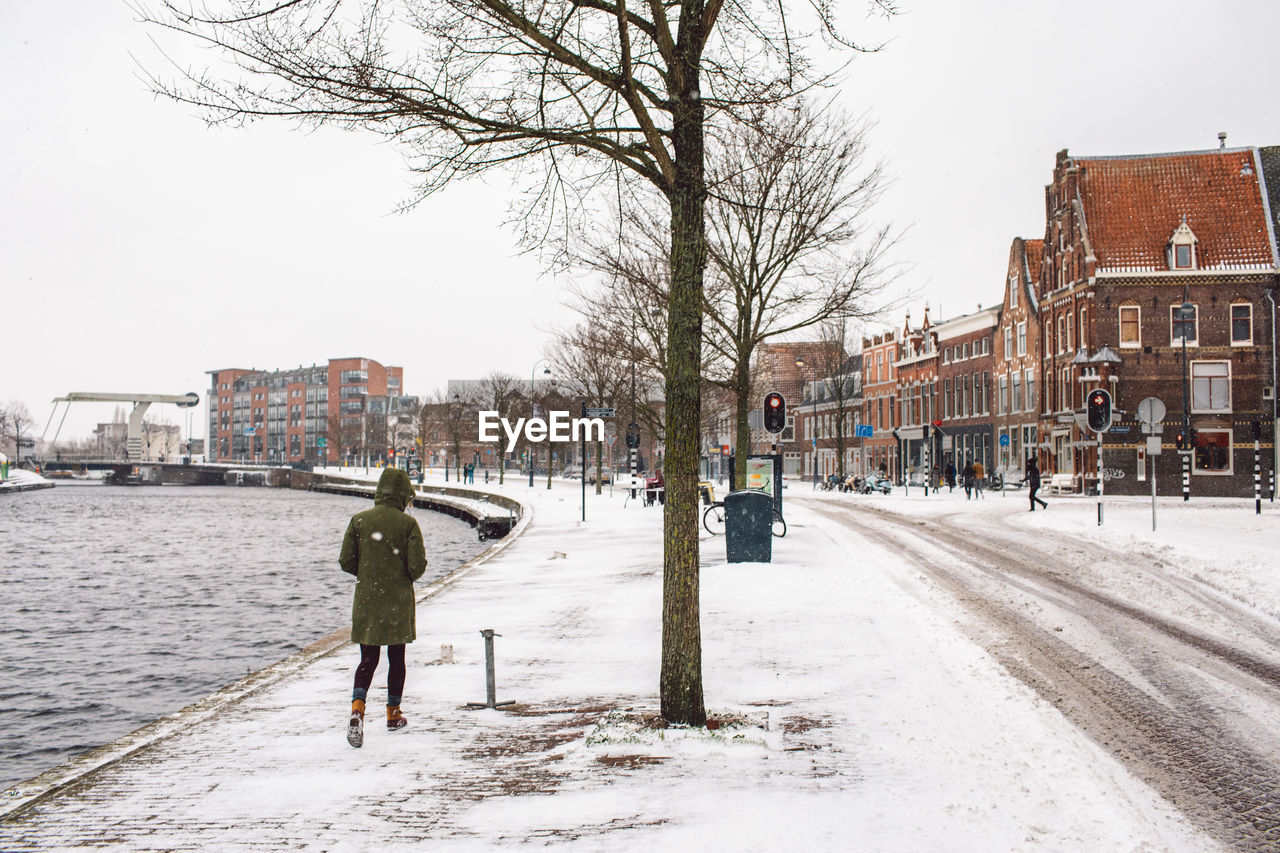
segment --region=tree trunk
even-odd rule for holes
[[[683,66],[673,117],[674,181],[669,197],[671,206],[671,279],[667,334],[668,354],[666,390],[667,452],[665,463],[663,626],[660,685],[662,716],[670,723],[700,726],[705,724],[701,660],[697,483],[699,478],[700,363],[703,278],[706,260],[704,213],[706,191],[704,171],[703,108],[698,90],[701,40],[699,21],[703,4],[697,0],[683,4],[677,62]]]

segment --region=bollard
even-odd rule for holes
[[[1261,514],[1261,476],[1260,453],[1260,444],[1259,440],[1255,439],[1254,444],[1254,470],[1255,514]]]
[[[496,681],[494,659],[494,636],[500,636],[492,629],[482,629],[481,633],[485,641],[486,675],[486,693],[487,699],[485,703],[468,703],[467,708],[487,708],[492,709],[515,704],[514,700],[502,702],[496,702]]]

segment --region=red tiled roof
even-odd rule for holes
[[[1184,218],[1197,238],[1197,269],[1231,269],[1272,267],[1267,226],[1252,149],[1111,158],[1073,158],[1081,170],[1079,185],[1089,237],[1101,271],[1142,271],[1167,270],[1166,245]]]
[[[1044,239],[1024,239],[1025,258],[1028,272],[1033,283],[1038,283],[1040,276],[1041,258],[1044,246]]]

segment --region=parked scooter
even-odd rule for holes
[[[887,495],[892,491],[892,483],[887,477],[883,477],[877,473],[872,473],[862,480],[859,491],[864,494],[871,494],[876,492],[880,492]]]

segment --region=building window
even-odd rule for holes
[[[961,350],[963,359],[969,359],[969,344],[970,343],[966,342],[962,344]]]
[[[1058,329],[1056,352],[1060,354],[1064,352],[1066,348],[1066,317],[1063,315],[1058,317],[1057,325]]]
[[[1252,304],[1231,304],[1231,341],[1233,346],[1243,346],[1252,345],[1253,341],[1252,320]]]
[[[1198,306],[1192,305],[1188,316],[1184,317],[1181,304],[1176,304],[1171,307],[1170,315],[1171,319],[1171,346],[1181,346],[1185,340],[1186,346],[1196,346],[1198,342]]]
[[[1196,438],[1196,446],[1193,453],[1193,468],[1197,473],[1232,474],[1232,459],[1231,448],[1232,434],[1230,430],[1198,430]]]
[[[999,378],[998,401],[998,414],[1002,415],[1008,413],[1009,387],[1009,376],[1003,375]]]
[[[1140,307],[1135,305],[1125,305],[1119,307],[1119,345],[1124,348],[1136,348],[1141,346],[1140,323]]]
[[[1069,313],[1065,315],[1066,325],[1066,348],[1069,352],[1075,348],[1073,333],[1073,315]]]
[[[1018,290],[1017,286],[1018,282],[1018,277],[1015,275],[1009,278],[1009,304],[1010,308],[1016,308],[1018,304]]]
[[[1014,411],[1020,411],[1023,407],[1023,400],[1022,387],[1019,375],[1015,374],[1012,378],[1012,405]]]
[[[1013,357],[1013,346],[1012,327],[1006,326],[1003,330],[1004,358],[1007,359]]]
[[[1192,266],[1192,247],[1188,244],[1182,244],[1174,246],[1175,254],[1175,268],[1180,269],[1190,269]]]
[[[1079,312],[1078,336],[1080,348],[1088,348],[1087,331],[1087,308],[1082,307]]]
[[[1017,323],[1017,354],[1020,356],[1025,356],[1027,351],[1027,325],[1025,321]]]
[[[1025,371],[1025,409],[1028,411],[1034,411],[1036,406],[1035,397],[1035,387],[1034,372],[1029,369]]]
[[[1230,361],[1197,361],[1190,364],[1192,395],[1192,412],[1231,412],[1230,373]]]

